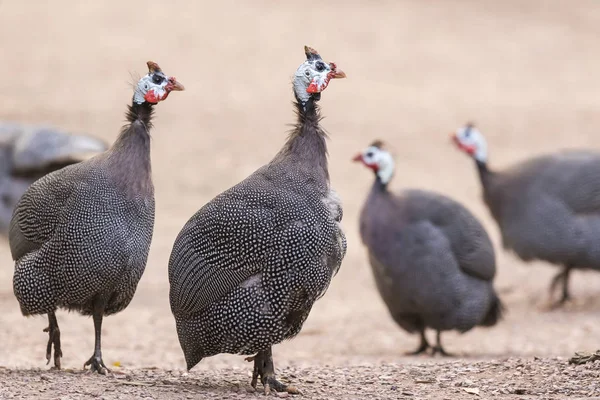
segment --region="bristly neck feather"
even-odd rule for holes
[[[154,112],[154,105],[148,102],[138,103],[136,101],[132,101],[132,104],[128,106],[128,110],[126,114],[126,118],[129,123],[132,124],[137,121],[141,121],[145,125],[147,126],[148,131],[151,129],[152,125],[151,125]]]
[[[488,191],[490,188],[491,182],[494,176],[493,172],[489,170],[487,162],[475,159],[475,161],[479,176],[484,192]]]
[[[139,104],[134,101],[128,107],[126,115],[127,124],[123,127],[119,136],[111,148],[110,165],[113,169],[118,183],[134,193],[147,192],[152,189],[151,174],[150,149],[151,136],[149,132],[152,127],[153,105],[146,102]]]
[[[383,182],[383,181],[376,172],[375,175],[374,189],[379,191],[382,192],[387,192],[388,184],[390,182]]]
[[[152,127],[152,119],[154,111],[152,104],[146,102],[139,104],[134,101],[128,107],[126,115],[127,124],[123,127],[119,136],[113,146],[113,151],[122,151],[129,152],[134,151],[139,156],[145,155],[149,160],[150,150],[150,136],[149,132]]]
[[[328,164],[327,157],[328,155],[326,143],[327,135],[325,131],[320,127],[319,123],[322,118],[320,114],[320,110],[312,95],[307,101],[303,102],[296,97],[295,108],[296,106],[297,121],[295,126],[291,132],[280,154],[285,157],[291,157],[296,158],[306,163],[312,168],[317,169],[323,172],[325,178],[329,181]]]

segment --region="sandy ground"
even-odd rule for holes
[[[347,80],[333,82],[323,96],[324,125],[329,132],[331,182],[344,200],[348,253],[341,270],[324,298],[317,303],[300,336],[274,348],[275,360],[283,378],[297,385],[307,399],[395,398],[475,398],[466,388],[476,388],[482,398],[553,398],[599,396],[598,364],[571,367],[565,362],[576,350],[594,350],[600,346],[600,273],[577,272],[571,282],[576,301],[562,310],[546,312],[547,286],[555,268],[541,263],[526,265],[498,248],[497,288],[509,311],[504,321],[495,328],[444,334],[444,345],[458,356],[452,360],[406,357],[402,353],[417,346],[417,338],[404,333],[391,321],[377,293],[357,232],[357,215],[373,176],[348,160],[376,137],[392,143],[398,160],[394,188],[415,187],[434,189],[462,201],[484,222],[497,245],[498,233],[480,199],[480,189],[472,163],[450,146],[447,134],[468,120],[475,120],[488,138],[493,166],[502,167],[530,156],[566,147],[599,148],[600,106],[600,6],[596,0],[541,1],[367,1],[239,2],[75,1],[32,2],[4,0],[0,3],[0,37],[2,81],[0,119],[50,124],[115,140],[130,96],[130,73],[145,73],[145,62],[151,58],[186,85],[187,91],[175,94],[158,107],[153,134],[153,163],[158,218],[148,266],[129,309],[104,321],[103,352],[107,364],[120,363],[110,378],[82,374],[79,369],[93,351],[92,319],[64,312],[58,314],[62,334],[65,372],[46,371],[44,317],[23,318],[12,292],[12,263],[7,245],[0,242],[0,354],[0,398],[233,398],[258,396],[247,392],[250,367],[240,356],[223,355],[207,359],[187,374],[168,304],[167,261],[174,238],[183,224],[200,206],[268,161],[283,143],[289,123],[293,122],[290,78],[303,57],[302,46],[309,43],[347,72]]]

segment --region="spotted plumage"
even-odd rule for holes
[[[390,153],[383,149],[381,142],[376,142],[366,150],[355,157],[355,161],[360,161],[375,172],[375,181],[365,202],[360,215],[360,234],[367,251],[377,287],[393,319],[406,331],[420,334],[421,344],[415,353],[421,353],[431,347],[425,336],[425,328],[437,330],[437,344],[432,351],[446,354],[440,343],[441,331],[456,330],[464,333],[476,326],[494,326],[501,316],[502,306],[492,284],[496,270],[494,248],[483,226],[464,206],[449,198],[433,192],[420,190],[404,190],[397,194],[391,193],[387,188],[394,172],[394,161]]]
[[[14,277],[14,291],[25,315],[51,312],[60,307],[78,311],[85,315],[92,315],[94,299],[101,296],[106,302],[103,314],[108,315],[124,309],[133,296],[137,284],[144,270],[154,222],[154,200],[149,159],[130,158],[121,152],[110,151],[80,165],[68,166],[37,181],[20,200],[10,227],[10,240],[13,258],[17,260]],[[145,176],[142,191],[132,190],[115,179],[124,164],[132,168],[128,173]],[[125,152],[134,151],[133,146],[141,145],[149,150],[149,137],[141,139]],[[134,135],[144,135],[140,124]]]
[[[101,355],[100,342],[102,317],[123,310],[130,302],[145,268],[154,225],[154,190],[151,178],[149,129],[151,125],[153,103],[134,101],[127,114],[128,123],[110,149],[88,160],[63,168],[44,176],[32,184],[17,204],[9,229],[10,246],[15,265],[13,284],[14,292],[24,315],[48,313],[49,319],[49,338],[47,357],[49,362],[53,345],[55,366],[60,369],[60,336],[55,311],[62,308],[93,316],[96,336],[95,353],[86,364],[98,372],[106,371]],[[161,86],[168,92],[174,84],[174,80]],[[148,75],[162,74],[158,68]],[[146,93],[158,89],[146,86]]]
[[[454,139],[459,148],[474,158],[483,190],[483,198],[500,229],[504,248],[512,250],[524,261],[541,260],[564,267],[553,279],[550,289],[551,295],[557,286],[561,285],[562,293],[556,305],[562,304],[570,298],[568,283],[571,269],[591,269],[600,270],[600,168],[600,153],[586,150],[574,150],[536,157],[518,164],[504,171],[489,170],[487,162],[487,144],[481,132],[471,124],[456,131]]]
[[[14,123],[0,122],[0,233],[7,235],[14,208],[21,197],[33,182],[46,174],[59,169],[65,166],[79,162],[106,150],[108,146],[102,141],[87,135],[68,134],[52,127],[32,126]]]
[[[309,74],[299,73],[295,83],[298,121],[283,149],[269,163],[235,186],[219,195],[199,210],[186,224],[175,241],[169,264],[170,296],[171,309],[175,317],[179,338],[189,370],[205,357],[221,353],[246,354],[269,352],[272,345],[298,334],[315,301],[324,294],[332,278],[338,270],[346,250],[346,239],[339,225],[342,215],[340,200],[330,186],[327,162],[326,135],[319,125],[320,118],[314,95],[305,95],[311,80]],[[328,67],[325,71],[314,70],[314,74],[331,77],[340,71]],[[267,371],[261,371],[262,382],[278,386]],[[307,52],[308,61],[302,65],[312,74],[314,61]],[[298,95],[298,87],[305,91]]]

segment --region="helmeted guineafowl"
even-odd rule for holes
[[[46,357],[50,361],[52,346],[54,346],[54,367],[60,368],[61,349],[60,334],[55,312],[59,307],[93,316],[95,331],[95,346],[93,355],[83,366],[90,365],[91,370],[103,373],[107,371],[101,355],[101,326],[103,317],[123,310],[130,302],[145,268],[154,225],[154,192],[151,176],[149,131],[154,104],[165,99],[172,90],[184,90],[175,78],[165,76],[156,63],[148,62],[149,71],[134,87],[133,101],[127,112],[127,122],[116,141],[110,149],[88,160],[68,166],[44,176],[32,184],[17,204],[9,229],[9,242],[15,265],[13,287],[23,315],[48,314],[49,324],[49,338]]]
[[[481,132],[471,124],[467,124],[452,135],[454,141],[459,148],[474,159],[483,189],[483,199],[500,229],[504,248],[511,250],[524,261],[541,260],[564,267],[553,279],[550,288],[550,297],[558,286],[562,285],[562,296],[553,306],[563,305],[570,297],[568,286],[571,269],[600,269],[600,152],[567,150],[556,154],[540,156],[518,164],[505,171],[491,171],[488,167],[487,143]]]
[[[501,317],[503,307],[493,287],[495,272],[495,256],[493,246],[483,226],[464,206],[449,198],[433,192],[413,189],[402,191],[396,195],[387,189],[394,172],[395,163],[391,154],[385,150],[381,141],[376,141],[353,159],[374,170],[375,180],[360,214],[360,234],[367,251],[377,288],[394,320],[406,331],[420,334],[421,342],[417,350],[408,354],[417,354],[427,351],[430,347],[425,334],[426,327],[437,331],[437,344],[432,349],[432,353],[447,354],[440,343],[441,331],[454,330],[465,332],[476,326],[494,326]]]
[[[333,276],[338,270],[346,250],[346,239],[340,227],[342,209],[338,197],[330,186],[329,180],[325,131],[318,125],[321,117],[316,103],[331,79],[346,76],[334,63],[325,63],[314,49],[305,47],[307,60],[296,70],[293,83],[298,120],[282,150],[266,165],[235,186],[222,193],[200,209],[185,225],[175,241],[169,263],[170,303],[175,319],[180,343],[189,369],[206,357],[222,353],[256,355],[247,360],[254,361],[253,387],[259,377],[267,392],[272,388],[277,391],[295,391],[275,379],[271,349],[273,345],[298,334],[315,301],[325,293]]]
[[[105,151],[108,147],[104,141],[82,134],[77,135],[66,133],[51,127],[26,125],[14,123],[2,122],[0,126],[0,233],[7,235],[10,221],[15,207],[18,201],[32,183],[44,175],[59,169],[65,166],[79,162]]]

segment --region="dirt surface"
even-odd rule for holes
[[[496,360],[475,362],[455,361],[390,364],[363,364],[350,366],[328,365],[318,367],[296,366],[286,367],[280,371],[280,379],[285,382],[292,382],[301,387],[300,396],[284,393],[271,394],[283,398],[297,397],[311,399],[469,399],[480,397],[499,399],[515,397],[522,398],[562,399],[566,397],[585,398],[593,397],[600,398],[600,363],[567,367],[566,360],[561,358],[524,360],[515,358],[503,361]],[[0,398],[35,397],[41,399],[80,398],[122,399],[131,397],[142,398],[193,399],[218,398],[234,399],[253,398],[265,398],[261,386],[256,391],[244,380],[247,370],[235,366],[226,369],[205,371],[201,374],[172,370],[145,368],[133,370],[116,370],[108,377],[102,377],[79,370],[49,371],[36,369],[22,370],[0,370],[0,375],[8,384],[6,388],[0,390]]]
[[[251,366],[238,356],[226,355],[205,359],[187,374],[168,303],[167,262],[174,238],[184,223],[199,207],[270,160],[282,144],[293,117],[290,77],[303,59],[302,46],[308,44],[318,49],[327,60],[336,61],[349,78],[333,82],[323,96],[324,127],[329,131],[330,170],[332,182],[344,201],[344,222],[348,240],[347,258],[325,297],[317,303],[300,336],[274,348],[275,362],[283,379],[292,382],[310,399],[415,398],[550,398],[600,396],[597,364],[567,366],[567,359],[576,351],[600,348],[600,273],[576,272],[572,278],[573,303],[561,310],[547,311],[547,286],[557,269],[542,263],[525,264],[498,248],[498,274],[496,286],[508,310],[505,320],[495,328],[444,334],[444,345],[458,356],[453,359],[404,357],[403,353],[416,347],[418,340],[396,327],[377,294],[358,234],[357,216],[373,176],[348,160],[376,137],[390,142],[398,160],[393,188],[431,188],[461,201],[480,217],[498,246],[498,232],[480,198],[480,189],[472,163],[450,145],[447,134],[468,120],[475,120],[488,139],[493,166],[499,168],[534,155],[563,148],[600,148],[600,6],[596,0],[411,1],[243,2],[70,1],[36,2],[5,0],[0,2],[0,36],[2,81],[0,119],[55,125],[112,140],[117,136],[131,92],[130,72],[144,73],[145,62],[151,58],[186,85],[187,92],[176,93],[158,107],[153,134],[153,172],[156,190],[157,218],[149,263],[132,304],[123,312],[103,322],[103,355],[116,372],[108,378],[79,372],[93,351],[93,320],[64,312],[58,314],[62,335],[64,372],[48,371],[45,362],[45,317],[23,318],[12,292],[12,263],[6,243],[0,246],[0,398],[239,398],[259,396],[248,392]]]

